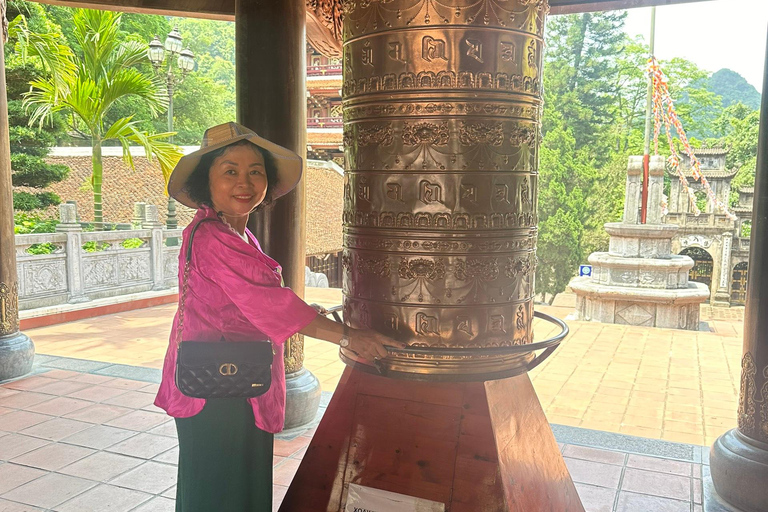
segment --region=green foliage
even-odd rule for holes
[[[708,89],[717,95],[721,96],[723,105],[726,108],[737,103],[743,103],[753,110],[759,110],[761,102],[761,94],[747,80],[738,73],[729,69],[721,69],[713,74],[708,80],[707,85]]]
[[[13,192],[13,205],[15,210],[26,211],[33,211],[42,207],[42,202],[33,194],[26,192]]]
[[[608,250],[608,237],[603,224],[622,220],[628,156],[643,154],[648,81],[645,71],[650,50],[641,38],[631,39],[623,33],[624,12],[554,16],[547,25],[547,48],[543,78],[544,84],[543,137],[540,152],[539,181],[539,227],[537,289],[551,300],[566,288],[569,281],[592,252]],[[661,62],[680,118],[694,146],[704,143],[732,148],[728,163],[741,168],[733,184],[747,186],[754,184],[754,166],[757,144],[758,114],[751,108],[738,104],[723,109],[718,90],[712,90],[709,73],[681,57]],[[670,153],[662,132],[659,149],[663,156]],[[670,180],[665,177],[665,189],[668,193]],[[734,185],[733,199],[739,196]],[[699,205],[705,210],[705,198]]]
[[[55,227],[59,224],[58,220],[41,217],[39,214],[31,214],[23,212],[16,212],[14,215],[14,234],[26,234],[51,233],[55,232]]]
[[[740,237],[745,238],[750,238],[751,234],[751,221],[744,221],[741,226],[741,228]]]
[[[9,134],[11,154],[12,185],[43,189],[66,178],[70,170],[67,166],[47,164],[43,159],[48,155],[50,147],[56,144],[58,138],[62,136],[64,124],[61,116],[51,116],[51,122],[37,129],[29,128],[29,116],[22,104],[22,97],[28,91],[30,81],[43,79],[51,75],[49,56],[35,57],[35,51],[56,47],[57,41],[62,38],[60,28],[48,19],[43,8],[38,4],[12,0],[8,5],[8,15],[12,21],[9,26],[9,41],[5,48],[9,120]],[[14,209],[28,211],[60,203],[60,198],[49,192],[36,193],[26,192],[14,192]],[[45,35],[30,42],[29,33],[34,30]]]
[[[544,78],[545,104],[562,114],[565,127],[573,130],[577,149],[591,147],[592,157],[599,161],[610,143],[603,135],[613,124],[616,109],[614,102],[618,87],[615,78],[618,74],[619,66],[614,56],[619,53],[625,38],[623,27],[627,12],[605,12],[553,17],[547,27],[548,49],[545,58],[545,74]],[[551,128],[544,123],[545,134]]]
[[[25,105],[32,109],[31,124],[42,124],[54,114],[64,112],[78,120],[76,126],[91,138],[93,170],[91,182],[93,187],[95,222],[102,223],[102,167],[101,146],[111,140],[123,146],[123,159],[132,168],[134,163],[129,150],[130,145],[142,145],[149,160],[156,157],[163,173],[167,176],[181,155],[181,149],[167,141],[169,133],[152,134],[141,129],[141,123],[130,115],[106,123],[109,113],[129,98],[139,98],[153,116],[167,108],[167,94],[156,76],[142,72],[139,67],[146,66],[147,44],[134,37],[125,37],[120,28],[122,15],[109,11],[79,9],[74,11],[70,40],[74,42],[73,49],[65,45],[52,45],[42,34],[26,33],[25,44],[39,55],[44,53],[51,70],[51,77],[31,81],[32,88],[24,97]]]
[[[70,169],[64,165],[54,164],[46,164],[42,158],[38,156],[34,156],[24,153],[17,153],[11,155],[12,177],[12,182],[13,186],[23,186],[37,188],[44,188],[54,182],[59,182],[66,178],[69,173]]]
[[[144,241],[138,238],[131,238],[123,241],[121,244],[122,247],[128,249],[135,249],[143,246],[144,245]]]

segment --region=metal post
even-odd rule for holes
[[[764,95],[761,108],[759,140],[749,261],[749,269],[744,326],[744,346],[741,373],[740,398],[738,410],[738,428],[730,430],[716,440],[711,449],[711,478],[718,495],[732,505],[746,512],[756,512],[768,510],[768,408],[768,269],[761,264],[768,256],[768,99]],[[768,92],[768,55],[767,51],[763,90]]]
[[[171,65],[169,62],[169,69],[167,79],[167,88],[169,101],[168,112],[168,132],[173,132],[173,100],[174,86],[173,82],[174,78],[171,71]],[[176,200],[169,196],[167,206],[166,228],[170,230],[173,229],[177,229],[178,225],[176,214]],[[166,239],[166,244],[169,246],[174,246],[178,245],[178,239],[174,237]],[[173,143],[174,136],[169,137],[169,142]]]

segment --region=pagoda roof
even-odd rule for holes
[[[342,129],[307,129],[307,144],[313,146],[330,146],[337,147],[342,145],[343,141],[343,133]]]

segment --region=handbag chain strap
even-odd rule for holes
[[[182,339],[185,309],[185,305],[188,289],[188,281],[190,269],[192,252],[192,245],[194,237],[196,231],[203,222],[210,221],[216,221],[217,219],[207,218],[201,220],[192,228],[186,250],[185,260],[178,311],[178,324],[176,332],[176,346],[178,351],[180,347]]]

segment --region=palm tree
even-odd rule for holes
[[[30,92],[25,95],[24,105],[33,109],[29,124],[44,123],[53,113],[61,111],[71,114],[73,122],[90,135],[92,146],[92,184],[94,199],[94,219],[97,226],[103,222],[102,205],[102,146],[105,141],[118,140],[123,148],[123,159],[133,169],[134,165],[129,149],[131,145],[143,145],[147,159],[156,158],[166,180],[182,153],[181,148],[167,141],[171,133],[150,134],[137,128],[137,122],[130,116],[116,120],[109,126],[105,126],[105,119],[111,107],[127,96],[136,96],[144,100],[154,115],[167,108],[168,100],[165,89],[155,76],[144,74],[133,66],[145,60],[147,45],[135,40],[119,41],[120,14],[109,11],[78,9],[73,16],[74,36],[83,54],[77,56],[65,44],[52,44],[44,39],[44,35],[27,33],[29,42],[21,47],[41,57],[50,72],[48,77],[32,81]]]

